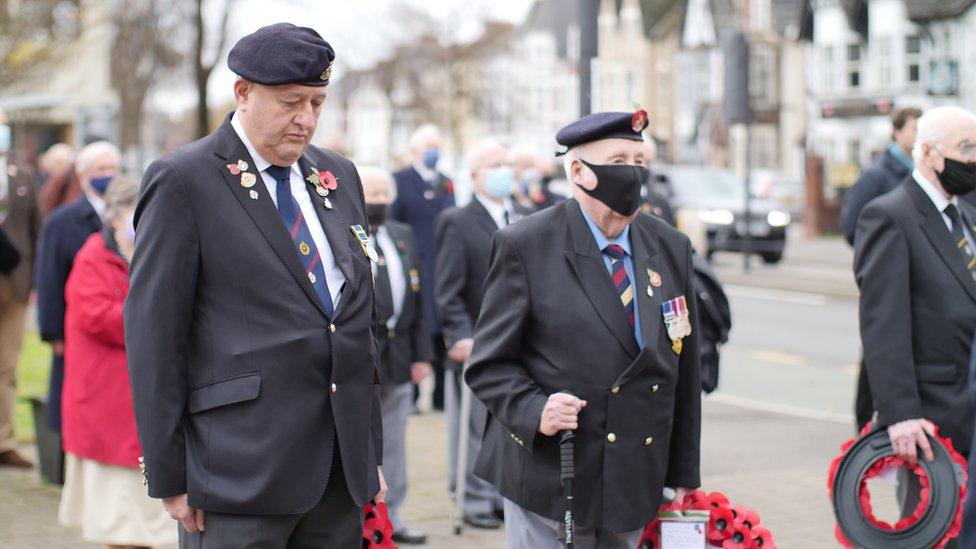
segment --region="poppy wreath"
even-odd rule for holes
[[[719,492],[707,493],[697,489],[686,496],[681,505],[663,504],[658,513],[673,511],[709,511],[709,517],[706,536],[709,546],[727,549],[775,549],[776,545],[769,530],[760,525],[761,520],[757,513],[741,505],[732,505],[727,497]],[[645,528],[638,544],[638,549],[661,549],[660,530],[661,519],[656,517]]]
[[[940,437],[937,430],[929,439],[935,458],[931,463],[921,459],[912,465],[893,454],[886,428],[876,429],[875,424],[868,424],[859,435],[845,442],[841,447],[841,453],[831,462],[828,472],[828,490],[837,521],[835,536],[844,547],[909,546],[941,548],[959,535],[968,478],[966,461],[954,448],[950,439]],[[877,518],[872,509],[868,481],[894,468],[905,468],[909,474],[915,475],[920,486],[919,502],[912,515],[901,519],[893,525]]]
[[[362,549],[397,549],[392,539],[393,535],[393,527],[388,515],[388,509],[384,502],[377,503],[370,501],[364,507],[363,537],[362,542]]]

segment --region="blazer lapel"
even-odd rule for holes
[[[481,200],[473,197],[471,201],[466,207],[468,210],[474,217],[478,225],[491,236],[496,232],[499,228],[490,214],[480,201]]]
[[[223,179],[281,261],[312,302],[324,315],[328,316],[325,308],[308,278],[304,267],[295,249],[295,245],[279,214],[271,197],[246,148],[230,124],[230,115],[218,131],[214,153],[220,159],[216,167]],[[236,163],[239,160],[247,160],[249,169],[234,176],[225,165]],[[241,177],[244,173],[249,173],[255,176],[256,183],[251,188],[246,188],[241,185]],[[251,192],[256,193],[257,199],[251,199]]]
[[[941,215],[928,197],[913,179],[909,179],[906,183],[909,194],[915,203],[917,210],[923,215],[920,224],[923,232],[930,243],[936,250],[945,264],[972,300],[976,301],[976,282],[966,267],[965,260],[958,250],[952,243],[952,237]]]
[[[566,256],[580,283],[605,325],[627,352],[632,356],[637,356],[638,351],[637,343],[626,317],[625,312],[601,254],[596,248],[595,240],[583,216],[579,204],[571,199],[566,201],[564,206],[572,240],[573,250],[567,251]]]
[[[651,284],[649,272],[663,273],[656,245],[656,239],[636,223],[632,223],[630,232],[631,244],[634,254],[634,272],[637,286],[634,290],[634,297],[638,304],[638,313],[641,325],[641,333],[645,348],[655,349],[661,330],[662,319],[661,304],[663,287],[654,288]],[[648,296],[648,289],[652,290],[652,295]]]
[[[352,251],[349,245],[350,226],[346,225],[345,216],[334,208],[339,206],[337,198],[338,191],[332,191],[329,197],[333,205],[333,210],[325,209],[324,200],[314,190],[312,186],[306,182],[305,187],[311,198],[313,206],[325,233],[333,255],[337,264],[347,281],[354,280],[354,269]],[[311,173],[311,167],[324,171],[329,170],[328,166],[314,166],[304,154],[299,160],[300,173],[304,177]],[[338,185],[353,183],[348,181],[340,181],[337,176]],[[337,174],[337,169],[332,171]]]

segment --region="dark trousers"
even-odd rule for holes
[[[435,334],[433,337],[433,345],[435,356],[432,366],[435,380],[435,385],[432,397],[432,405],[435,410],[444,410],[444,400],[446,349],[445,343],[442,334]]]
[[[47,418],[47,422],[50,429],[56,432],[61,432],[61,404],[62,390],[64,375],[64,358],[54,356],[52,362],[49,383]]]
[[[866,424],[873,419],[874,409],[873,401],[864,362],[862,357],[860,364],[855,402],[855,416],[857,424],[857,431],[860,432]]]
[[[189,534],[178,524],[180,549],[358,549],[362,547],[362,511],[351,498],[345,480],[337,447],[329,480],[322,498],[316,506],[304,514],[292,515],[239,515],[211,512],[205,513],[205,533]]]

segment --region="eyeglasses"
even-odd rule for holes
[[[966,162],[972,162],[976,161],[976,144],[963,141],[963,142],[951,148],[960,153],[960,159]],[[945,157],[945,154],[937,143],[934,148],[938,149]]]

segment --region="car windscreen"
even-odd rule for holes
[[[695,168],[669,168],[666,174],[670,182],[673,193],[679,198],[690,199],[703,197],[708,198],[720,198],[735,199],[743,195],[742,186],[733,173],[720,170],[694,167]]]

